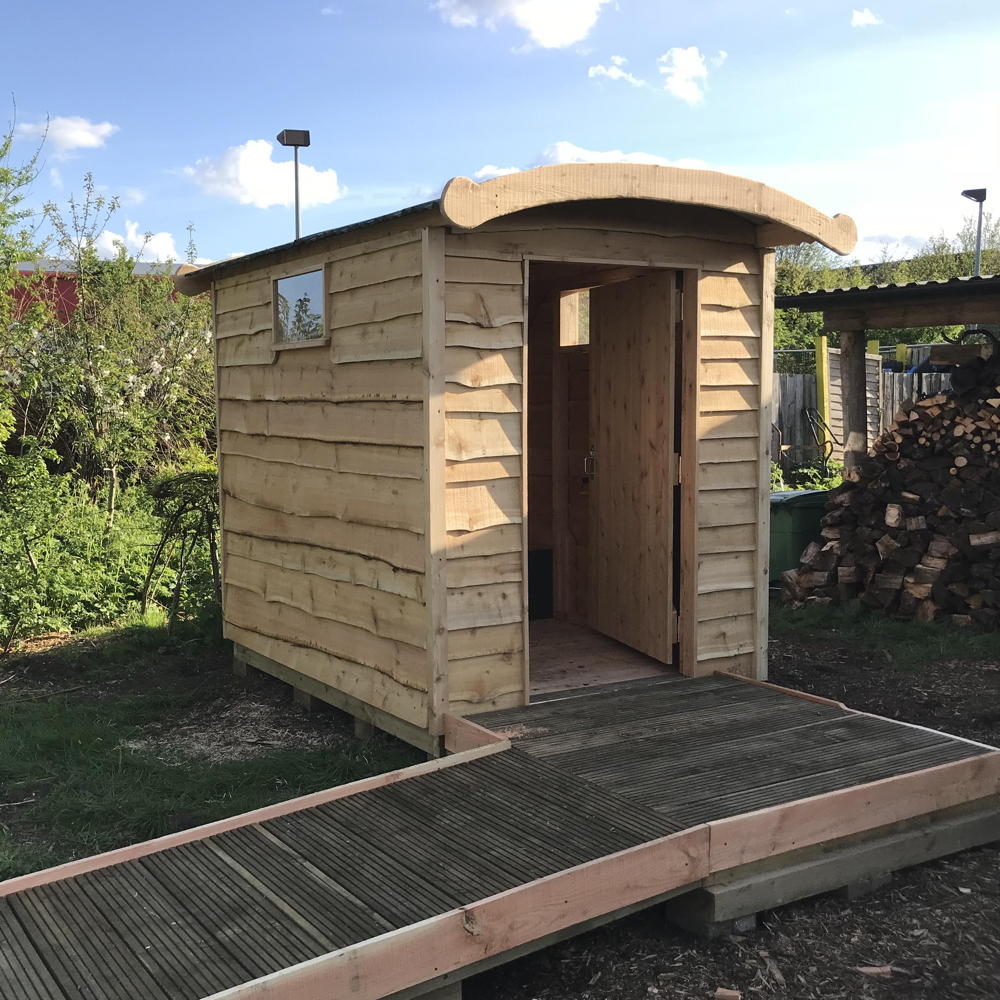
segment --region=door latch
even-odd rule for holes
[[[584,481],[594,480],[596,474],[596,464],[597,460],[596,451],[596,447],[592,445],[587,456],[584,459],[583,465]]]

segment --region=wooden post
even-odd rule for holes
[[[908,345],[899,342],[896,346],[896,350],[895,354],[896,360],[906,365],[908,361],[909,352]]]
[[[845,331],[840,333],[841,347],[841,372],[843,400],[844,456],[845,469],[857,468],[867,453],[867,391],[865,343],[862,331]]]
[[[867,342],[866,350],[869,355],[880,357],[880,345],[878,339],[872,339]]]
[[[830,386],[829,353],[828,338],[824,335],[816,338],[815,348],[816,356],[817,410],[822,421],[822,425],[819,430],[821,457],[826,454],[832,444],[829,436],[830,416]]]

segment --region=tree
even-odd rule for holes
[[[816,243],[777,248],[776,255],[776,295],[792,295],[815,290],[853,286],[862,282],[861,267],[852,260],[845,266],[839,256]],[[776,353],[775,366],[778,372],[811,372],[815,366],[813,352],[815,338],[822,333],[822,317],[820,313],[801,311],[797,309],[778,309],[775,314],[775,349],[784,353]]]
[[[22,433],[57,451],[61,470],[77,473],[95,492],[105,493],[108,521],[112,524],[121,480],[150,478],[158,465],[186,447],[213,450],[214,376],[211,354],[211,322],[208,301],[177,295],[167,266],[150,274],[136,274],[136,261],[120,244],[113,259],[101,259],[96,250],[97,235],[106,228],[117,208],[117,202],[97,194],[92,177],[86,176],[83,199],[71,198],[65,212],[50,204],[45,209],[55,231],[55,245],[61,261],[75,281],[77,304],[67,321],[28,325],[19,330],[18,363],[14,376],[16,416]]]

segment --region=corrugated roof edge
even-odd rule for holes
[[[380,216],[309,235],[283,244],[213,263],[178,276],[175,282],[178,290],[187,295],[194,295],[207,291],[212,282],[251,268],[266,259],[286,251],[303,249],[353,232],[357,232],[411,216],[432,212],[440,209],[440,201],[436,199]]]
[[[776,297],[775,304],[777,308],[818,308],[823,304],[841,301],[857,297],[870,300],[876,297],[891,297],[924,292],[929,298],[942,289],[947,296],[954,290],[964,292],[974,290],[978,293],[984,293],[993,288],[1000,290],[1000,275],[984,275],[980,276],[960,276],[940,281],[929,280],[833,289],[822,289]]]

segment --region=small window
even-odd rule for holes
[[[274,339],[276,344],[294,344],[324,339],[326,335],[324,316],[324,274],[322,270],[316,270],[275,280],[275,298]]]
[[[588,345],[590,341],[589,317],[590,307],[590,289],[562,293],[560,297],[559,332],[559,343],[561,347],[576,347]]]

